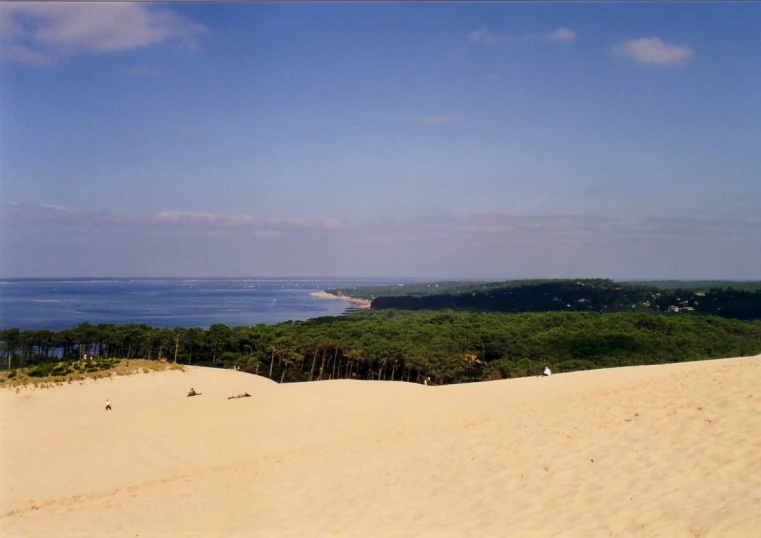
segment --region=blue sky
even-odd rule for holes
[[[0,276],[376,276],[449,278],[596,277],[627,278],[760,278],[761,256],[761,5],[752,3],[327,3],[239,4],[0,4]]]

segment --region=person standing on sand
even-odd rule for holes
[[[112,410],[111,404],[109,399],[106,399],[105,405],[105,409],[108,411]]]

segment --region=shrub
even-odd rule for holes
[[[484,375],[488,380],[502,379],[516,376],[517,371],[517,367],[514,361],[504,358],[488,363],[484,370]]]
[[[567,372],[583,370],[589,370],[599,368],[596,364],[590,361],[576,359],[578,360],[572,360],[564,361],[558,364],[557,367],[557,372]]]
[[[63,376],[67,375],[71,373],[71,365],[68,363],[61,363],[63,364],[58,364],[53,367],[52,371],[52,375],[57,376]]]
[[[44,363],[37,366],[30,368],[27,373],[31,377],[47,377],[53,375],[55,367],[55,363]]]

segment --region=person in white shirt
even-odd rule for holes
[[[109,399],[107,399],[105,403],[105,409],[108,411],[112,410],[111,404]]]
[[[551,371],[548,366],[545,366],[545,368],[543,374],[545,376],[549,376],[551,375]]]

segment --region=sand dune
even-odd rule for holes
[[[240,372],[191,368],[186,372],[162,372],[46,389],[0,390],[0,534],[4,536],[297,536],[529,536],[667,536],[671,537],[758,536],[761,531],[761,361],[760,357],[598,371],[435,388],[401,383],[342,381],[281,385]],[[184,396],[190,386],[204,394],[194,399]],[[253,397],[233,400],[226,397],[246,391]],[[104,399],[112,400],[113,412],[104,411]]]

